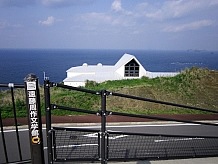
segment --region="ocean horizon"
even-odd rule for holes
[[[19,84],[24,82],[24,78],[30,73],[34,73],[38,77],[41,84],[43,84],[44,72],[49,79],[54,82],[62,82],[66,76],[66,72],[69,68],[77,66],[81,66],[83,63],[87,63],[89,65],[95,65],[101,63],[104,65],[113,65],[121,58],[123,54],[127,53],[135,56],[144,67],[147,71],[154,72],[179,72],[185,69],[193,67],[207,68],[213,70],[218,70],[218,51],[194,50],[107,50],[85,49],[0,49],[0,84],[9,83],[17,83]]]

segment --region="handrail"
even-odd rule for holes
[[[133,99],[137,100],[150,102],[155,103],[166,105],[178,107],[191,109],[201,111],[209,112],[218,114],[218,111],[207,109],[196,107],[190,106],[179,104],[168,102],[157,100],[146,98],[139,97],[130,95],[123,94],[119,93],[111,92],[110,96],[111,95],[125,98]]]
[[[0,87],[11,88],[24,88],[24,85],[23,84],[19,84],[10,83],[6,84],[0,84]]]

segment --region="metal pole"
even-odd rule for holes
[[[107,91],[103,90],[101,92],[101,146],[100,144],[101,150],[101,157],[100,155],[101,159],[100,157],[101,160],[101,164],[105,164],[107,163],[106,154],[106,139],[105,141],[106,133],[106,92]]]
[[[18,126],[17,120],[16,109],[14,95],[14,90],[12,86],[11,89],[11,94],[13,109],[14,119],[16,132],[16,136],[18,149],[19,155],[20,160],[22,161],[22,157],[21,148],[19,135]]]
[[[0,121],[1,133],[3,145],[5,157],[6,163],[8,163],[9,162],[7,153],[7,149],[5,139],[3,125],[1,113],[1,108],[0,110]]]
[[[43,144],[42,131],[41,112],[40,105],[40,96],[38,82],[38,78],[33,74],[28,74],[25,78],[24,80],[25,84],[26,99],[28,112],[29,134],[30,138],[31,156],[32,160],[32,164],[43,164],[45,163],[44,158]]]
[[[51,122],[51,111],[50,94],[50,82],[49,80],[45,80],[44,83],[44,87],[45,103],[46,119],[46,131],[47,141],[48,153],[47,151],[48,157],[48,164],[53,164],[53,158],[52,143],[52,139]]]

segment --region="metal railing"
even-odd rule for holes
[[[24,153],[22,150],[21,140],[19,130],[19,124],[17,118],[17,111],[15,103],[15,92],[14,90],[18,88],[24,88],[24,85],[18,84],[8,83],[10,84],[0,84],[0,89],[9,90],[10,90],[11,100],[11,111],[13,114],[13,122],[12,129],[15,129],[15,138],[13,137],[15,145],[13,145],[13,153],[16,153],[14,154],[13,155],[13,159],[10,158],[11,154],[11,152],[12,151],[8,150],[8,142],[6,142],[6,139],[8,136],[5,131],[4,128],[3,120],[2,115],[2,107],[0,107],[0,119],[1,137],[1,141],[2,139],[1,145],[2,143],[1,151],[2,155],[0,161],[0,163],[27,163],[31,162],[30,156],[28,159],[24,157]],[[3,100],[0,100],[2,104]],[[2,98],[1,96],[0,99],[3,99]]]
[[[119,160],[128,161],[126,160],[153,159],[186,158],[193,157],[218,156],[218,136],[198,136],[154,134],[147,134],[116,132],[107,131],[106,122],[106,117],[109,115],[115,115],[139,118],[143,118],[166,121],[172,121],[204,125],[217,127],[217,124],[195,121],[173,119],[147,115],[139,115],[108,111],[106,108],[107,100],[107,96],[114,96],[154,103],[182,108],[187,108],[193,110],[208,112],[218,115],[218,111],[207,109],[189,106],[145,98],[117,93],[104,90],[98,91],[89,90],[84,88],[79,88],[51,82],[47,79],[44,83],[45,97],[46,122],[47,132],[48,154],[48,163],[52,163],[58,161],[81,161],[85,160],[92,161],[100,160],[102,164],[107,163],[107,161]],[[84,129],[79,129],[52,127],[51,116],[51,111],[56,109],[80,112],[84,113],[97,115],[101,117],[101,123],[100,130],[96,131],[91,130],[86,132]],[[87,93],[100,96],[101,102],[101,109],[97,111],[63,106],[51,103],[50,87],[58,87],[75,91]],[[117,138],[118,134],[119,142],[109,139],[114,137]],[[89,147],[95,150],[91,153]],[[175,145],[174,141],[178,141]],[[91,137],[90,135],[95,135]]]
[[[90,161],[94,162],[95,161],[99,161],[100,155],[100,139],[101,139],[100,135],[99,130],[85,129],[73,128],[53,127],[53,136],[54,140],[53,144],[54,150],[54,161],[58,162],[75,161]],[[89,135],[92,134],[91,138]]]
[[[108,138],[107,136],[108,145],[107,158],[109,161],[128,160],[133,160],[152,159],[157,160],[162,159],[185,158],[207,157],[208,156],[218,156],[218,137],[201,136],[179,135],[154,134],[138,133],[116,132],[108,132]],[[117,138],[116,140],[113,138]]]
[[[107,116],[113,115],[155,120],[168,121],[187,123],[217,127],[218,124],[197,121],[181,120],[170,118],[165,118],[157,116],[125,113],[107,110],[107,100],[108,96],[120,97],[133,100],[153,103],[181,108],[218,114],[218,111],[167,102],[129,95],[103,90],[97,91],[55,83],[45,80],[44,85],[46,119],[47,155],[47,163],[71,161],[99,161],[103,164],[109,161],[121,161],[145,159],[158,159],[181,158],[213,156],[218,156],[218,136],[207,136],[175,135],[140,133],[121,132],[107,131]],[[5,131],[4,122],[2,116],[2,107],[0,104],[0,123],[1,133],[0,138],[2,142],[0,142],[0,163],[44,163],[44,157],[42,131],[40,103],[40,97],[37,77],[30,73],[25,79],[24,85],[10,83],[8,84],[0,84],[0,88],[9,90],[11,97],[10,107],[14,123],[13,143],[7,140],[12,136]],[[99,116],[101,124],[98,130],[94,129],[87,129],[52,127],[51,111],[57,109],[96,115]],[[100,103],[100,110],[81,109],[74,107],[68,107],[57,104],[51,102],[51,96],[50,87],[59,87],[64,89],[86,93],[91,95],[99,97]],[[26,134],[29,139],[24,141],[30,144],[30,150],[24,150],[22,143],[24,143],[23,138],[20,137],[19,124],[16,113],[20,110],[16,108],[16,94],[15,89],[25,89],[26,97],[26,104],[29,129]],[[24,153],[25,151],[29,151],[29,156]],[[0,102],[3,102],[1,94]],[[13,147],[13,153],[9,148]]]

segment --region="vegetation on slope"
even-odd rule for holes
[[[218,110],[218,101],[216,100],[218,96],[218,71],[214,71],[200,68],[193,68],[182,71],[182,73],[174,77],[162,77],[151,79],[144,77],[140,79],[109,81],[102,83],[98,83],[91,81],[87,81],[86,88],[97,91],[104,89],[108,91],[131,95],[164,101],[209,109]],[[112,96],[107,96],[107,110],[112,111],[116,111],[129,113],[146,114],[164,114],[201,113],[205,113],[203,112],[195,111],[187,109],[183,109],[157,104]],[[99,95],[93,95],[76,91],[72,91],[55,87],[51,87],[51,101],[53,104],[96,111],[101,108],[101,101]],[[3,118],[9,117],[13,117],[10,91],[0,91],[0,102],[1,100],[0,108]],[[16,89],[15,94],[15,104],[18,112],[18,116],[22,117],[26,116],[26,108],[25,103],[24,90],[20,89]],[[59,115],[69,115],[78,114],[78,113],[60,110],[55,110],[52,114]],[[42,112],[44,115],[44,101],[43,88],[40,89],[41,99],[41,106]]]

